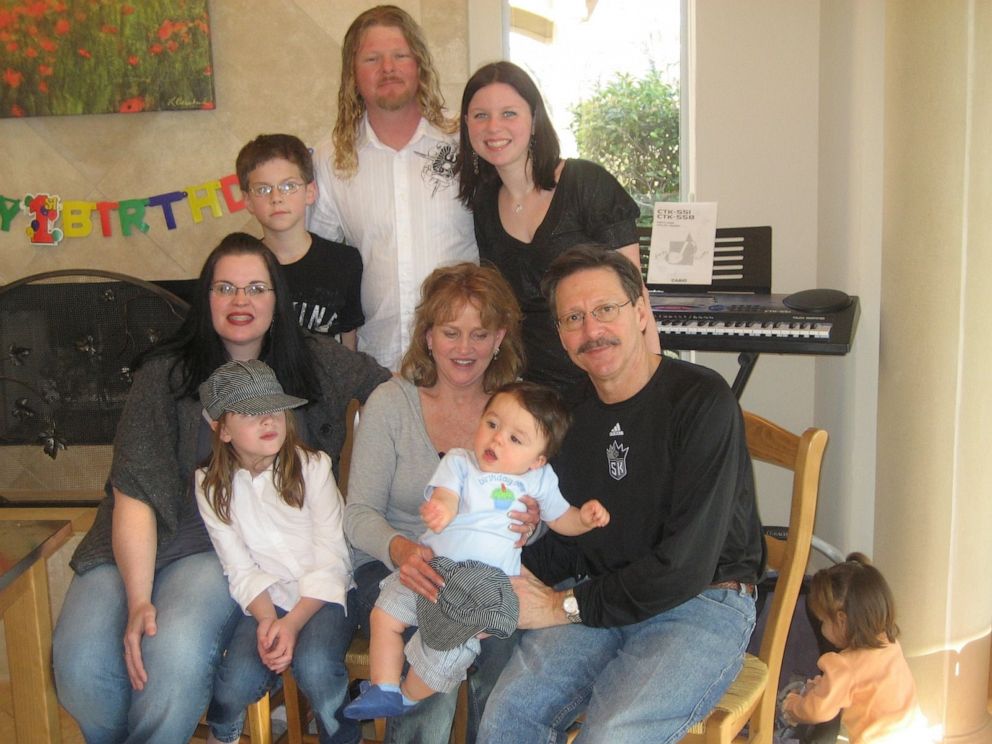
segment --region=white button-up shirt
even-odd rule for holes
[[[352,178],[343,180],[334,173],[334,150],[330,138],[320,143],[313,156],[319,194],[308,218],[308,228],[316,234],[358,247],[364,263],[361,293],[366,324],[358,329],[359,350],[368,352],[383,365],[396,371],[409,343],[414,310],[419,300],[421,283],[432,270],[441,265],[465,261],[479,262],[471,213],[457,200],[458,182],[452,171],[458,146],[454,135],[445,134],[423,118],[409,143],[398,151],[381,143],[365,117],[360,126],[357,147],[360,167]]]
[[[239,469],[233,478],[230,510],[231,524],[222,523],[210,505],[203,490],[204,468],[196,471],[196,497],[199,509],[228,580],[231,595],[248,615],[247,605],[267,589],[273,603],[284,610],[290,611],[303,596],[340,604],[347,609],[346,595],[352,584],[350,553],[342,529],[343,501],[333,476],[330,457],[323,451],[307,457],[302,452],[305,493],[302,510],[283,502],[274,485],[272,467],[253,478],[247,469]]]

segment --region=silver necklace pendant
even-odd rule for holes
[[[521,203],[516,203],[513,208],[514,213],[518,214],[522,212],[523,210],[523,204]]]

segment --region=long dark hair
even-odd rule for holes
[[[512,87],[528,104],[533,120],[530,156],[532,164],[532,179],[539,189],[550,190],[556,186],[555,171],[560,160],[560,144],[540,92],[530,76],[518,66],[506,60],[483,65],[471,76],[463,92],[459,122],[460,142],[458,157],[455,166],[455,171],[459,176],[459,198],[466,207],[474,208],[481,193],[491,184],[501,185],[501,180],[495,167],[480,157],[475,157],[468,134],[467,115],[469,104],[479,90],[493,83],[504,83]]]
[[[214,370],[230,359],[222,340],[214,328],[210,308],[210,288],[217,263],[226,256],[254,255],[260,257],[266,266],[275,292],[275,303],[272,325],[263,342],[260,358],[272,368],[286,393],[313,401],[320,397],[320,387],[314,367],[316,363],[307,345],[306,339],[295,318],[287,286],[277,259],[259,239],[242,232],[235,232],[224,237],[208,256],[200,273],[190,308],[184,322],[175,334],[151,350],[136,362],[136,366],[155,357],[174,357],[170,378],[174,383],[173,393],[178,397],[198,397],[198,388]]]

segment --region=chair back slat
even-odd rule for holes
[[[774,727],[775,707],[784,650],[811,549],[821,468],[828,437],[826,430],[809,428],[800,437],[759,416],[744,412],[748,446],[753,459],[773,464],[794,472],[788,532],[785,540],[766,536],[766,544],[769,566],[778,572],[771,608],[760,646],[759,657],[769,667],[767,686],[757,710],[750,721],[749,741],[770,741]]]
[[[346,502],[347,496],[351,458],[354,442],[355,428],[357,424],[360,408],[360,402],[356,399],[352,399],[348,404],[345,415],[346,435],[339,458],[339,468],[338,487]]]

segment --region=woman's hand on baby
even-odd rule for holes
[[[607,510],[598,500],[593,499],[584,503],[580,510],[580,517],[581,521],[585,527],[590,528],[604,527],[610,522],[610,516]]]
[[[509,529],[520,534],[520,539],[515,543],[515,547],[521,547],[526,544],[537,528],[540,523],[540,509],[536,500],[528,495],[522,495],[519,500],[526,506],[526,511],[509,511],[508,516],[512,519]]]
[[[420,515],[426,527],[436,533],[440,533],[452,520],[454,515],[443,503],[435,499],[431,499],[420,505]]]
[[[390,556],[400,573],[400,580],[403,585],[433,602],[437,601],[439,590],[444,585],[443,577],[429,565],[428,561],[434,558],[433,549],[397,535],[390,544]]]

